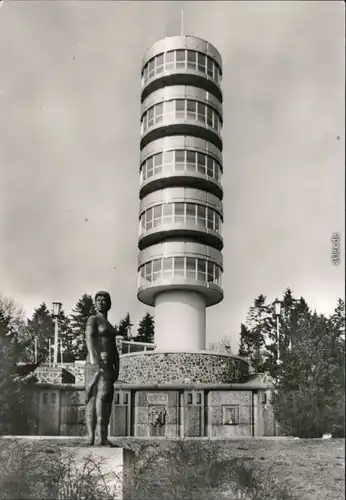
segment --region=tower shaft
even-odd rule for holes
[[[155,325],[156,347],[161,350],[196,350],[205,349],[206,341],[205,308],[221,301],[223,297],[221,281],[223,269],[222,254],[223,242],[221,231],[223,221],[222,190],[222,145],[221,131],[223,122],[221,81],[222,73],[222,61],[219,53],[211,44],[199,38],[190,36],[177,36],[163,39],[155,43],[145,54],[142,69],[141,118],[140,210],[139,221],[138,299],[144,303],[155,307]]]

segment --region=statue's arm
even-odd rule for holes
[[[118,350],[115,344],[114,362],[114,368],[116,376],[116,379],[118,379],[119,372],[120,366],[120,358]]]
[[[95,332],[97,327],[95,317],[91,316],[92,317],[89,317],[87,322],[85,336],[86,334],[86,344],[88,353],[90,357],[90,363],[93,365],[98,363],[98,359],[97,355],[96,344]]]

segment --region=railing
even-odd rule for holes
[[[121,354],[128,354],[134,352],[150,351],[154,350],[156,346],[154,344],[150,343],[132,341],[128,341],[122,340],[120,343]]]

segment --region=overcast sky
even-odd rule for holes
[[[99,289],[109,290],[114,301],[110,320],[117,321],[129,310],[135,324],[148,309],[136,299],[140,120],[140,67],[144,51],[159,38],[180,34],[180,9],[184,9],[184,33],[205,38],[217,47],[223,57],[224,125],[224,301],[207,310],[208,339],[212,341],[231,334],[235,345],[240,326],[254,297],[262,293],[272,300],[289,285],[297,296],[304,296],[312,307],[321,312],[331,312],[339,296],[344,297],[344,263],[335,267],[331,261],[331,234],[340,231],[344,248],[344,6],[342,1],[196,2],[4,1],[0,13],[0,292],[21,302],[28,314],[43,301],[61,300],[68,313],[83,292],[94,294]]]

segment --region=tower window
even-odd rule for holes
[[[179,99],[175,101],[175,110],[176,110],[175,114],[176,118],[185,118],[185,105],[186,101],[183,99]]]
[[[186,151],[186,156],[187,170],[190,171],[194,172],[196,169],[196,152],[192,151]]]
[[[197,103],[197,114],[198,112],[197,118],[198,116],[198,121],[205,123],[206,105],[202,103]]]
[[[214,217],[215,211],[210,208],[208,208],[207,211],[207,225],[208,229],[214,229]]]
[[[172,277],[173,273],[173,259],[172,257],[170,258],[163,258],[163,277],[164,279],[168,279]]]
[[[191,280],[195,280],[196,278],[196,258],[188,257],[186,259],[186,278]]]
[[[163,72],[164,66],[164,55],[163,53],[156,56],[156,74]]]
[[[175,210],[174,217],[174,222],[177,223],[184,223],[184,219],[185,205],[184,203],[175,203],[174,206]]]
[[[191,100],[187,100],[187,118],[189,119],[196,120],[196,109],[197,105],[196,101]]]
[[[187,203],[186,206],[186,221],[189,223],[196,224],[196,211],[197,205],[192,203]]]
[[[197,272],[198,270],[197,276],[197,280],[200,281],[206,281],[206,261],[201,259],[197,259]]]
[[[211,262],[207,262],[207,281],[209,282],[213,282],[214,280],[214,267],[215,267],[213,263]]]
[[[181,69],[185,68],[185,50],[177,50],[176,53],[176,67],[177,69]]]
[[[207,108],[207,122],[208,126],[213,127],[213,117],[215,113],[213,112],[212,108],[208,107]]]
[[[207,57],[207,74],[212,77],[214,77],[214,64],[213,60],[209,57]]]
[[[184,257],[175,257],[174,260],[174,275],[177,276],[184,276]]]
[[[151,79],[155,74],[155,62],[154,58],[150,60],[148,64],[148,78]]]
[[[157,259],[153,261],[153,281],[157,280],[161,278],[162,270],[162,261],[161,259]]]
[[[207,157],[207,173],[208,177],[210,177],[214,178],[214,161],[211,157]]]
[[[163,70],[170,71],[175,69],[180,70],[187,68],[190,70],[200,72],[214,79],[219,84],[221,80],[221,71],[218,65],[210,56],[191,50],[177,49],[179,50],[172,50],[165,53],[160,53],[150,60],[148,62],[144,67],[142,73],[142,86],[146,85],[149,79],[153,78],[156,75],[162,74]]]
[[[144,231],[150,230],[154,227],[159,227],[166,223],[189,224],[197,225],[203,228],[207,228],[216,231],[220,229],[220,214],[210,207],[196,203],[172,202],[174,203],[164,203],[148,209],[141,214],[140,221]]]
[[[167,51],[165,55],[165,68],[166,70],[170,70],[174,68],[174,51]]]
[[[206,260],[189,257],[175,256],[177,257],[161,258],[147,263],[140,268],[138,274],[139,284],[147,282],[145,281],[153,282],[162,278],[165,280],[170,279],[175,276],[179,278],[183,277],[192,280],[196,280],[207,283],[208,282],[221,286],[221,279],[222,271],[220,267],[214,263]]]
[[[175,151],[175,170],[180,171],[184,171],[185,169],[185,151],[183,150],[179,150]]]
[[[206,227],[206,216],[207,208],[203,205],[197,205],[197,219],[198,225],[200,225],[204,227]]]
[[[149,108],[142,116],[142,134],[146,132],[147,129],[162,122],[163,116],[172,115],[172,112],[177,120],[183,119],[196,120],[209,126],[220,132],[222,123],[221,118],[215,110],[209,105],[191,100],[179,99],[175,100],[170,100],[163,103],[159,103]]]
[[[196,71],[196,58],[197,54],[196,52],[191,50],[187,50],[187,66],[188,68],[193,70]]]
[[[176,150],[178,151],[166,151],[163,153],[158,153],[150,157],[142,164],[141,173],[142,181],[145,181],[151,177],[158,175],[171,175],[172,171],[172,167],[177,172],[187,172],[191,173],[195,172],[199,174],[206,175],[210,178],[219,181],[221,177],[221,167],[213,158],[202,153],[198,153],[194,151]]]
[[[206,71],[206,57],[204,54],[198,53],[198,60],[197,58],[198,66],[198,71],[205,73]]]
[[[173,219],[173,214],[174,204],[172,203],[167,203],[163,205],[163,223],[168,222],[172,223]]]

